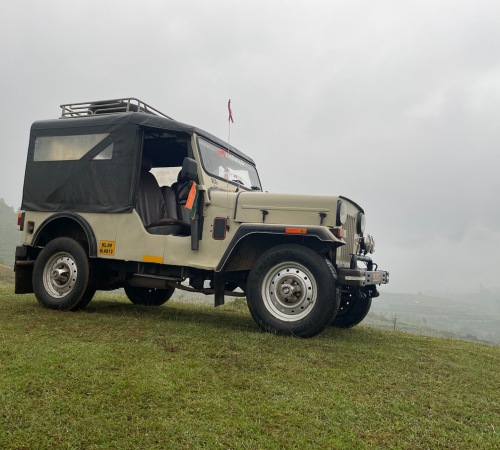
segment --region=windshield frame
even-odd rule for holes
[[[245,190],[251,191],[253,190],[258,191],[262,191],[262,186],[258,172],[255,164],[254,164],[234,153],[226,147],[219,145],[204,137],[197,135],[197,145],[202,166],[207,175],[213,178]],[[250,176],[252,171],[258,181],[258,185],[252,183],[248,186],[239,182],[226,178],[214,172],[207,167],[207,149],[202,147],[202,143],[206,143],[218,150],[230,155],[233,161],[237,161],[239,165],[241,165],[243,169],[248,171]],[[253,187],[259,188],[255,190]]]

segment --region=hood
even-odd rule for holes
[[[341,196],[309,195],[277,194],[264,192],[240,192],[236,200],[234,221],[242,223],[255,223],[309,225],[336,227],[337,206],[340,199],[347,204],[348,215],[354,216],[359,212],[364,212],[358,205],[346,198]]]

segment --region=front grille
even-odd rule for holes
[[[346,245],[341,246],[337,251],[337,264],[344,267],[349,266],[351,259],[352,254],[356,253],[357,249],[358,241],[358,237],[356,234],[356,218],[350,215],[349,214],[347,220],[343,227],[346,232],[346,237],[345,239]]]

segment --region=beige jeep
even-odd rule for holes
[[[40,304],[52,309],[73,310],[85,307],[97,291],[121,288],[135,305],[158,306],[166,302],[177,288],[214,295],[214,306],[223,305],[225,296],[245,296],[254,321],[264,330],[306,337],[315,335],[327,326],[351,327],[361,322],[369,310],[372,298],[378,296],[376,285],[388,283],[388,272],[379,270],[368,255],[374,251],[374,239],[365,233],[365,216],[361,207],[345,197],[275,194],[264,192],[253,160],[237,149],[200,129],[178,122],[139,100],[131,98],[62,105],[62,118],[35,122],[31,129],[19,225],[22,231],[22,245],[16,248],[16,293],[34,292]]]

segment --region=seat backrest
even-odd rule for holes
[[[144,226],[146,227],[156,221],[166,217],[166,207],[162,191],[154,175],[148,171],[142,170],[140,175],[136,209],[143,222]]]
[[[180,182],[178,181],[172,184],[172,189],[174,193],[177,205],[184,205],[186,204],[190,189],[190,185],[189,181]]]
[[[169,186],[162,186],[161,188],[163,195],[166,207],[166,217],[175,219],[179,219],[184,220],[179,217],[178,211],[178,207],[174,190]]]
[[[191,186],[191,181],[198,183],[198,177],[197,170],[198,166],[196,161],[190,158],[185,157],[180,171],[177,177],[177,181],[174,183],[172,185],[176,198],[177,204],[182,206],[186,204],[189,194]]]
[[[181,205],[178,205],[178,209],[179,219],[184,221],[189,222],[190,220],[190,210],[188,210],[185,206]]]

